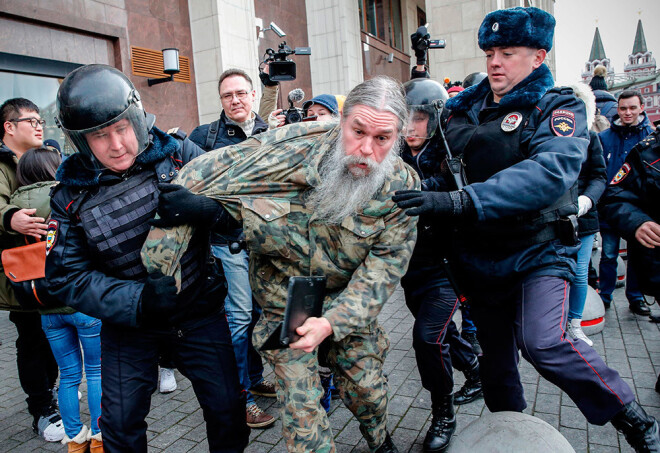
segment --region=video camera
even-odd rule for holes
[[[262,62],[259,68],[262,73],[262,65],[268,64],[269,67],[268,72],[270,80],[278,82],[283,81],[290,81],[296,79],[296,65],[294,61],[288,58],[289,55],[311,55],[311,47],[297,47],[293,49],[286,44],[284,40],[278,47],[277,52],[271,48],[267,49]]]

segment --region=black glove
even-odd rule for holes
[[[229,216],[224,209],[221,204],[210,198],[200,195],[194,194],[184,187],[176,184],[164,183],[159,183],[158,188],[160,192],[157,212],[160,218],[151,220],[150,224],[157,227],[167,227],[185,224],[199,225],[200,224],[211,227],[221,220],[228,220]]]
[[[176,308],[177,290],[174,277],[164,275],[159,271],[149,274],[145,284],[140,299],[140,316],[143,323],[150,324],[157,323],[172,314]]]
[[[264,72],[265,71],[260,71],[259,73],[259,77],[261,81],[264,86],[276,86],[280,83],[279,82],[271,80],[268,73]]]
[[[425,26],[420,26],[415,33],[411,35],[412,48],[414,51],[416,58],[416,65],[425,65],[427,60],[427,52],[429,45],[430,36]]]
[[[442,192],[426,192],[414,190],[404,190],[396,192],[392,199],[400,209],[406,209],[406,215],[413,216],[424,214],[442,215],[461,218],[476,215],[476,211],[469,195],[465,191]]]

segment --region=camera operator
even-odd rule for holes
[[[221,269],[217,269],[218,273],[224,273],[228,287],[225,307],[237,363],[241,386],[246,392],[246,418],[248,426],[252,428],[266,428],[275,422],[274,418],[260,409],[254,399],[254,394],[271,397],[275,397],[275,389],[272,383],[263,379],[263,366],[259,355],[252,345],[250,334],[259,317],[260,312],[257,305],[253,302],[248,273],[248,256],[245,250],[233,255],[229,249],[229,244],[237,241],[242,231],[237,224],[235,229],[228,234],[211,233],[211,250],[214,257],[221,262]],[[223,109],[219,119],[212,123],[198,126],[190,135],[190,140],[205,150],[208,151],[239,143],[252,136],[267,130],[267,124],[252,110],[256,95],[251,78],[241,69],[228,69],[222,73],[219,79],[218,89]]]

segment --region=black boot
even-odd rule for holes
[[[479,372],[479,365],[477,360],[471,369],[469,369],[464,372],[466,378],[466,382],[460,390],[454,394],[454,404],[461,405],[469,403],[481,397],[482,397],[482,389]]]
[[[389,433],[387,433],[386,438],[383,444],[377,449],[375,453],[399,453],[398,449],[397,449],[392,440]]]
[[[633,301],[629,301],[629,309],[635,314],[642,316],[646,316],[650,315],[651,311],[645,300],[643,299],[638,299]]]
[[[454,411],[453,400],[452,395],[442,396],[438,406],[434,406],[432,410],[432,421],[423,443],[423,448],[425,452],[442,452],[446,450],[449,445],[452,436],[456,428],[456,419]]]
[[[634,448],[637,453],[655,453],[660,452],[660,431],[657,421],[651,416],[647,415],[643,408],[635,401],[633,401],[625,406],[611,421],[612,425],[619,431],[623,433],[628,443]]]

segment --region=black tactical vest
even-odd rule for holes
[[[102,271],[117,278],[135,280],[146,278],[147,272],[142,263],[140,253],[150,228],[148,221],[155,216],[158,202],[157,180],[153,169],[145,169],[111,185],[101,185],[97,193],[85,196],[75,210],[81,221],[92,257]],[[198,279],[201,273],[201,266],[205,257],[195,242],[191,242],[181,261],[182,274],[182,291]]]
[[[522,142],[522,132],[528,124],[536,106],[526,108],[506,109],[489,107],[479,111],[479,124],[473,124],[467,115],[461,114],[451,117],[445,134],[453,154],[461,157],[468,183],[484,182],[497,173],[518,163],[527,158],[527,143]],[[545,242],[558,238],[557,222],[560,218],[577,213],[577,183],[549,207],[537,212],[527,213],[502,219],[479,222],[461,229],[460,234],[472,246],[507,249],[518,249]],[[518,126],[511,129],[516,119]]]

